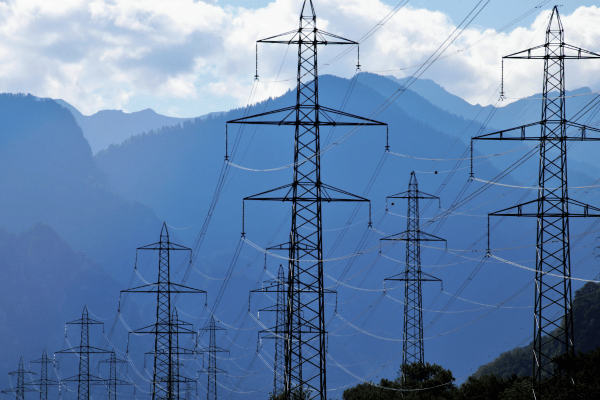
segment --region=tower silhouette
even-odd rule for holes
[[[406,231],[381,239],[383,241],[406,241],[406,260],[404,272],[386,279],[393,281],[403,281],[405,286],[404,300],[403,345],[403,352],[402,365],[414,363],[424,363],[423,327],[422,312],[422,282],[431,281],[442,281],[426,273],[421,271],[421,242],[440,241],[446,240],[420,230],[419,199],[439,200],[439,197],[419,191],[417,179],[414,171],[411,173],[408,190],[388,197],[386,199],[407,199],[408,206],[407,217],[407,227]]]
[[[144,293],[157,295],[156,323],[136,330],[131,333],[141,333],[154,335],[154,351],[150,353],[154,359],[152,386],[152,400],[163,399],[178,400],[180,396],[179,389],[180,383],[185,383],[189,378],[182,377],[179,373],[179,357],[183,355],[192,356],[196,351],[179,347],[179,334],[195,335],[195,333],[188,324],[178,319],[177,312],[174,307],[172,294],[207,294],[204,291],[171,282],[170,265],[170,257],[172,251],[185,251],[190,253],[189,263],[192,259],[191,249],[174,243],[170,242],[166,223],[163,223],[160,235],[159,242],[140,247],[135,251],[155,251],[159,252],[158,275],[158,281],[154,283],[121,291],[121,293]]]
[[[117,374],[117,364],[127,364],[127,362],[116,357],[114,349],[111,353],[110,358],[101,361],[99,365],[102,364],[109,364],[109,376],[106,382],[108,393],[108,400],[117,400],[117,386],[127,385],[131,385],[134,383],[118,379]]]
[[[80,345],[76,347],[67,349],[57,352],[57,354],[74,354],[78,355],[79,361],[79,371],[78,375],[65,379],[64,382],[77,382],[78,386],[78,400],[91,400],[91,386],[105,383],[104,379],[91,374],[90,371],[90,359],[93,354],[110,354],[110,351],[91,346],[89,338],[91,325],[103,325],[103,323],[89,318],[88,306],[84,306],[81,319],[73,321],[67,323],[67,325],[81,325]]]
[[[217,353],[229,353],[229,351],[221,348],[216,345],[216,331],[225,330],[225,328],[217,327],[215,323],[214,317],[211,316],[209,327],[200,329],[209,332],[209,346],[201,351],[208,354],[208,367],[205,371],[201,371],[207,373],[207,400],[217,400],[217,374],[227,372],[217,367]]]
[[[316,25],[317,19],[312,0],[305,0],[302,7],[298,29],[262,40],[257,43],[277,43],[298,46],[298,56],[296,90],[296,105],[230,121],[227,124],[249,124],[294,127],[294,158],[292,183],[249,197],[243,200],[292,202],[292,219],[289,241],[279,248],[288,251],[289,257],[287,280],[285,344],[285,371],[284,376],[286,397],[290,397],[293,391],[300,392],[309,399],[315,398],[326,399],[326,364],[325,293],[331,292],[323,287],[322,202],[367,202],[368,200],[321,182],[321,153],[320,128],[324,126],[385,126],[386,124],[319,105],[319,92],[317,60],[317,49],[319,45],[358,45],[358,43],[318,29]]]
[[[557,354],[550,354],[557,343],[560,350],[558,355],[573,356],[575,347],[573,331],[570,252],[569,219],[575,217],[600,217],[600,209],[593,207],[570,198],[568,194],[567,165],[567,144],[571,141],[599,141],[599,137],[591,137],[587,134],[599,134],[600,130],[574,122],[567,121],[565,109],[565,83],[564,62],[568,59],[597,59],[600,55],[565,43],[564,32],[557,6],[554,6],[546,32],[545,44],[503,57],[503,59],[531,59],[544,60],[544,69],[542,118],[539,122],[471,138],[475,140],[515,140],[539,141],[539,171],[537,199],[489,214],[489,216],[508,216],[533,217],[537,219],[534,335],[533,348],[533,365],[534,395],[538,400],[545,398],[545,387],[548,382],[562,375],[555,367],[553,359]],[[574,398],[576,388],[571,365],[567,362],[565,376],[570,385],[565,398]],[[569,136],[567,130],[579,132],[575,135]],[[529,132],[539,128],[538,135]]]
[[[40,379],[31,382],[30,385],[38,385],[40,394],[40,400],[48,400],[48,390],[50,386],[57,386],[60,384],[58,381],[48,378],[48,365],[56,363],[53,359],[49,358],[45,348],[41,358],[31,362],[41,364],[41,370]]]
[[[274,365],[273,369],[274,373],[273,390],[272,394],[279,394],[284,392],[285,388],[284,382],[285,360],[285,327],[286,305],[286,280],[284,268],[280,265],[277,278],[266,281],[267,285],[260,289],[252,291],[255,292],[270,292],[276,294],[276,304],[259,310],[261,312],[271,312],[275,313],[275,326],[259,332],[259,339],[272,339],[274,342]]]
[[[37,392],[37,390],[28,387],[28,383],[25,382],[25,373],[34,374],[33,372],[24,370],[23,357],[20,357],[19,365],[16,371],[9,372],[10,376],[17,376],[17,384],[9,389],[3,390],[2,393],[7,394],[14,394],[17,400],[25,400],[25,392]]]

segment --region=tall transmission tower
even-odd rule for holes
[[[186,382],[185,387],[185,395],[184,399],[187,400],[192,400],[192,388],[190,382]]]
[[[422,282],[433,281],[441,282],[441,280],[426,273],[421,270],[421,242],[441,242],[446,240],[420,230],[419,207],[419,200],[424,199],[432,200],[437,199],[439,202],[439,197],[419,191],[417,179],[414,170],[410,176],[408,191],[403,192],[387,197],[387,199],[407,199],[408,206],[407,217],[407,227],[406,231],[383,238],[382,241],[406,241],[406,260],[404,272],[386,279],[390,281],[403,281],[405,286],[404,304],[403,341],[403,354],[402,365],[414,363],[424,363],[423,327],[422,306]]]
[[[117,400],[117,386],[128,385],[132,385],[132,382],[122,380],[117,378],[117,364],[127,364],[127,362],[116,357],[114,349],[109,358],[100,362],[99,366],[100,368],[100,364],[109,364],[109,376],[106,382],[108,393],[108,400]]]
[[[209,327],[200,329],[209,332],[209,346],[201,351],[204,353],[208,353],[208,368],[202,372],[207,372],[207,400],[217,400],[217,374],[227,372],[217,367],[217,353],[229,353],[229,350],[223,349],[216,345],[216,331],[225,330],[224,328],[216,326],[214,318],[211,316]]]
[[[65,337],[70,348],[57,352],[57,354],[74,354],[78,355],[79,361],[79,371],[78,375],[65,379],[66,382],[78,382],[78,400],[91,400],[91,395],[90,391],[92,385],[99,385],[105,383],[104,379],[90,374],[90,359],[93,354],[110,354],[110,351],[91,346],[89,338],[91,325],[103,325],[103,323],[89,318],[88,306],[84,306],[81,319],[73,321],[67,323],[67,325],[81,325],[80,345],[76,347],[72,347],[69,342],[65,331]]]
[[[258,41],[258,43],[277,43],[298,46],[296,105],[230,121],[227,123],[287,126],[295,128],[293,176],[292,183],[243,199],[245,200],[292,202],[292,219],[289,242],[280,248],[288,250],[289,257],[287,281],[285,344],[285,391],[288,398],[292,395],[292,391],[302,391],[307,398],[326,399],[326,362],[325,293],[332,292],[325,289],[323,279],[322,202],[367,202],[368,200],[321,182],[321,155],[320,128],[324,126],[387,126],[383,123],[319,105],[317,51],[318,45],[347,45],[358,46],[357,42],[317,29],[317,19],[312,0],[305,0],[302,7],[298,29]]]
[[[50,386],[56,386],[60,385],[60,382],[48,378],[48,367],[50,364],[54,365],[55,361],[48,357],[46,349],[44,349],[42,356],[40,359],[32,361],[32,363],[37,363],[41,364],[41,370],[40,379],[32,381],[29,385],[39,386],[40,400],[48,400],[48,390]]]
[[[535,316],[534,327],[533,362],[534,394],[537,400],[545,397],[545,388],[548,382],[560,377],[555,367],[551,351],[558,343],[561,355],[574,356],[575,343],[573,331],[570,252],[569,227],[569,217],[600,217],[600,209],[572,199],[568,195],[567,164],[567,141],[600,141],[599,137],[588,137],[589,133],[598,134],[600,130],[567,120],[565,110],[565,84],[564,61],[568,59],[598,59],[600,55],[565,43],[564,32],[557,6],[554,6],[546,32],[545,44],[503,57],[503,59],[529,59],[544,60],[544,73],[542,118],[539,122],[471,138],[475,140],[516,140],[539,141],[539,174],[537,199],[489,214],[488,219],[488,239],[489,235],[489,216],[508,216],[533,217],[537,219]],[[566,379],[569,383],[568,398],[574,398],[575,384],[571,367],[567,365]],[[539,134],[529,132],[535,128],[540,129]]]
[[[17,384],[9,389],[3,390],[2,393],[7,394],[14,394],[17,400],[25,400],[25,392],[37,392],[37,390],[28,387],[28,383],[25,382],[25,374],[35,374],[30,371],[26,371],[24,368],[23,357],[20,357],[19,365],[16,371],[9,372],[10,376],[17,376]]]
[[[287,291],[286,286],[286,280],[284,268],[280,265],[277,278],[266,281],[267,285],[260,289],[252,291],[255,292],[271,292],[276,294],[276,304],[259,310],[261,312],[271,312],[275,313],[275,326],[271,328],[258,332],[261,339],[274,339],[274,371],[273,394],[283,393],[285,388],[284,382],[285,360],[284,356],[285,352],[285,339],[286,295]]]
[[[151,334],[155,336],[154,351],[149,353],[154,356],[154,362],[152,386],[152,400],[164,399],[171,400],[178,400],[180,396],[179,385],[186,382],[189,378],[182,377],[179,373],[180,356],[186,355],[191,356],[197,353],[193,350],[189,350],[179,347],[178,338],[180,334],[194,335],[196,333],[187,324],[179,320],[174,305],[173,295],[186,294],[206,294],[205,291],[178,284],[172,282],[170,272],[170,257],[172,251],[189,251],[189,262],[192,263],[192,249],[170,242],[166,223],[163,223],[160,235],[159,242],[137,248],[136,253],[140,250],[146,251],[158,251],[159,255],[158,272],[158,282],[121,291],[121,293],[142,293],[153,294],[157,296],[156,320],[154,324],[133,331],[133,333]]]

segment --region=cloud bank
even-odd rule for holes
[[[253,84],[256,40],[290,30],[297,26],[301,0],[275,0],[264,8],[250,9],[219,5],[214,1],[170,0],[9,0],[0,4],[0,92],[28,92],[41,97],[62,98],[88,115],[102,109],[122,109],[130,111],[151,107],[164,114],[189,117],[245,105]],[[502,33],[472,25],[445,52],[453,55],[438,61],[423,75],[470,102],[486,104],[497,97],[501,56],[543,43],[550,9],[540,9],[531,26],[514,26]],[[423,63],[457,27],[443,12],[406,6],[361,45],[362,70],[401,77],[412,75],[417,68],[406,68]],[[356,40],[376,26],[393,8],[379,0],[319,0],[315,2],[319,28]],[[256,88],[255,101],[282,94],[294,85],[296,50],[283,45],[260,45],[259,50],[259,82]],[[567,43],[600,53],[600,7],[578,7],[572,14],[562,16]],[[522,97],[541,91],[543,63],[535,61],[510,61],[505,65],[506,91],[508,97]],[[319,50],[320,72],[349,77],[355,72],[356,52],[352,51],[337,61],[330,63],[343,49],[329,45]],[[600,61],[575,61],[567,63],[567,89],[595,84],[600,68]],[[474,47],[458,51],[478,42]]]

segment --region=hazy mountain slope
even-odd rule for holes
[[[108,275],[99,264],[93,262],[82,253],[75,251],[48,225],[38,224],[17,236],[0,229],[0,255],[3,267],[3,278],[0,283],[0,339],[3,344],[0,348],[0,380],[2,389],[10,387],[6,373],[16,369],[20,356],[24,357],[25,362],[40,358],[44,347],[52,359],[53,353],[69,346],[64,341],[65,323],[80,318],[84,305],[96,316],[103,319],[112,317],[117,309],[120,284]],[[78,361],[75,356],[64,356],[61,367],[64,374],[71,374]],[[91,345],[98,346],[103,338],[101,328],[92,328]],[[69,328],[69,337],[75,347],[79,343],[79,330],[77,326]],[[132,313],[125,311],[125,318],[132,321]],[[104,321],[108,332],[112,319]],[[32,365],[33,372],[38,372],[38,365]]]
[[[494,110],[493,106],[472,105],[459,97],[449,93],[433,81],[426,79],[417,79],[395,102],[412,116],[442,132],[459,137],[465,144],[469,144],[471,137],[503,129],[515,127],[537,121],[541,118],[541,94],[537,94],[525,99],[521,99]],[[578,142],[572,142],[569,147],[569,165],[572,176],[576,176],[577,183],[570,186],[588,185],[600,176],[600,159],[596,155],[599,150],[594,143],[585,145]],[[409,78],[397,79],[393,77],[384,77],[367,73],[359,74],[359,81],[376,89],[387,97],[401,89],[401,85],[406,83]],[[584,94],[591,93],[590,89],[586,87],[567,92],[566,107],[568,117],[574,115],[594,97]],[[476,142],[475,146],[484,154],[503,153],[517,148],[524,147],[523,143],[494,142]],[[505,169],[518,160],[522,153],[514,152],[491,158],[491,162],[500,170]],[[576,122],[592,125],[597,124],[592,111]],[[523,182],[529,178],[521,171],[513,172],[512,177]],[[487,120],[487,125],[480,130]],[[438,111],[444,109],[447,113]],[[569,134],[576,134],[571,130]]]
[[[476,120],[482,123],[485,119],[485,115],[494,108],[490,106],[483,107],[479,105],[473,105],[459,97],[451,94],[433,81],[421,78],[414,81],[408,90],[413,91],[437,107],[450,113],[468,120]],[[407,84],[411,77],[407,77],[399,79],[392,76],[387,76],[388,79],[403,85]]]
[[[3,144],[0,148],[0,170],[4,172],[0,177],[0,226],[11,232],[21,232],[39,222],[49,225],[76,250],[83,252],[94,261],[104,266],[111,275],[125,283],[129,280],[136,246],[154,242],[158,235],[161,223],[152,210],[142,204],[124,201],[118,194],[108,188],[105,175],[96,167],[90,147],[70,112],[51,100],[40,100],[32,96],[2,94],[0,98],[0,120],[4,122],[0,137]]]
[[[154,129],[180,124],[187,120],[187,118],[177,118],[161,115],[150,109],[147,109],[136,112],[126,113],[120,110],[103,110],[89,116],[84,115],[71,105],[63,100],[55,100],[70,111],[81,128],[85,137],[88,141],[94,154],[101,150],[105,149],[111,144],[118,144],[133,135]]]

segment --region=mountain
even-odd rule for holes
[[[28,361],[41,358],[42,352],[45,348],[52,359],[53,353],[69,346],[65,339],[65,323],[80,318],[85,304],[91,312],[90,317],[105,323],[107,335],[118,304],[119,292],[123,287],[116,280],[110,277],[100,265],[92,261],[81,252],[77,252],[50,227],[42,223],[16,235],[0,228],[0,257],[2,261],[3,278],[0,283],[0,339],[3,344],[0,348],[0,373],[3,389],[9,388],[5,373],[16,369],[19,357],[23,356]],[[76,357],[67,355],[62,358],[62,372],[71,374],[78,363]],[[102,328],[92,327],[91,345],[98,347],[103,339]],[[79,326],[69,326],[68,335],[74,346],[79,345]],[[133,322],[137,321],[133,313],[125,311],[124,318]],[[39,365],[33,365],[34,373],[38,370]]]
[[[597,334],[600,330],[600,284],[589,282],[575,292],[575,297],[573,301],[573,322],[576,352],[588,353],[600,346],[600,338]],[[478,368],[474,376],[479,377],[485,375],[494,375],[505,378],[515,374],[522,376],[532,376],[533,363],[533,341],[524,347],[518,347],[503,353],[493,361]],[[549,350],[549,354],[559,355],[562,350],[554,346]],[[561,334],[555,331],[554,335]]]
[[[508,187],[469,180],[470,136],[493,129],[437,106],[434,100],[409,89],[379,114],[375,111],[401,84],[383,77],[361,73],[354,81],[323,75],[319,81],[321,105],[388,122],[390,151],[385,151],[387,129],[366,127],[355,130],[341,126],[321,129],[322,182],[371,199],[371,205],[323,204],[325,287],[338,293],[327,297],[328,361],[328,385],[331,397],[340,397],[344,388],[380,376],[394,376],[402,356],[403,285],[383,280],[404,270],[404,245],[386,245],[378,239],[406,230],[406,203],[402,200],[386,200],[386,196],[407,190],[410,171],[415,171],[422,191],[440,196],[441,202],[420,202],[422,230],[448,240],[447,244],[423,244],[422,269],[443,280],[443,287],[435,282],[424,283],[423,300],[427,361],[452,369],[459,384],[479,366],[515,347],[532,328],[533,274],[524,268],[534,266],[535,220],[491,219],[490,246],[494,254],[517,263],[511,265],[486,257],[488,222],[487,213],[535,198],[536,194],[527,188],[537,176],[536,150],[519,147],[488,147],[478,144],[475,149],[475,177],[490,180],[521,158],[526,159],[519,168],[501,179]],[[94,154],[72,114],[54,101],[37,99],[32,96],[0,95],[0,120],[7,121],[0,150],[0,167],[9,172],[0,177],[0,225],[13,235],[43,221],[69,244],[99,265],[125,289],[136,261],[136,281],[153,279],[157,261],[141,253],[137,261],[135,247],[156,242],[162,220],[167,222],[174,242],[191,247],[197,256],[193,264],[173,259],[172,278],[175,283],[190,275],[188,285],[206,290],[207,298],[177,301],[179,315],[201,327],[210,314],[228,331],[217,334],[218,345],[232,352],[219,360],[219,367],[230,371],[219,383],[226,397],[266,398],[273,378],[269,368],[273,354],[272,341],[257,341],[257,332],[273,325],[273,316],[261,311],[272,304],[274,298],[249,291],[261,287],[286,261],[286,256],[264,248],[288,241],[289,204],[242,201],[245,197],[292,182],[293,128],[228,125],[228,161],[225,157],[226,121],[294,104],[296,94],[291,91],[280,97],[239,109],[135,134]],[[594,243],[589,219],[571,220],[573,274],[583,279],[596,274],[592,254]],[[571,162],[570,185],[583,186],[594,182],[593,174]],[[223,171],[224,179],[206,236],[198,237]],[[576,200],[597,204],[598,192],[592,187],[570,190]],[[152,320],[151,301],[131,311],[144,321]],[[132,351],[137,372],[144,363],[142,353]],[[134,379],[147,391],[144,371]],[[369,211],[373,224],[369,229]]]
[[[494,108],[490,105],[485,107],[478,105],[473,105],[459,97],[451,94],[442,87],[430,79],[418,78],[412,83],[409,90],[417,94],[438,108],[452,114],[463,118],[467,120],[477,120],[479,123],[485,121],[485,114],[489,112]],[[412,77],[397,78],[392,76],[385,76],[389,80],[395,82],[403,86],[413,79]]]
[[[490,105],[483,107],[477,104],[473,105],[459,97],[449,93],[439,85],[429,79],[416,79],[407,92],[413,91],[436,107],[458,117],[481,124],[485,124],[488,132],[511,128],[540,121],[542,106],[542,94],[538,93],[521,99],[514,99],[510,98],[500,103],[498,109]],[[596,117],[598,110],[598,104],[583,116],[579,112],[594,99],[596,94],[588,86],[565,91],[566,101],[566,115],[568,120],[591,126],[597,127],[600,122]],[[597,157],[598,145],[572,142],[569,147],[570,160],[569,161],[571,170],[581,172],[591,176],[600,176],[600,158]],[[476,144],[485,153],[495,153],[515,146],[497,142],[493,142],[488,144],[482,143]],[[471,136],[476,135],[462,134],[462,129],[455,129],[453,125],[443,122],[440,129],[445,132],[450,132],[455,135],[460,134],[461,139],[467,143]],[[514,155],[509,155],[502,157],[495,158],[491,161],[499,168],[504,169],[518,158]],[[386,77],[390,80],[404,86],[412,77],[399,79],[392,77]],[[399,89],[391,86],[388,91]],[[575,130],[570,130],[569,134],[576,134]],[[372,74],[360,74],[367,76]]]
[[[160,231],[161,221],[151,209],[141,203],[126,201],[109,187],[105,174],[96,165],[89,145],[71,113],[51,99],[40,99],[30,95],[0,94],[0,119],[3,123],[0,138],[3,144],[0,148],[0,170],[4,171],[0,178],[0,226],[12,233],[21,232],[40,222],[50,226],[77,251],[81,251],[93,261],[103,265],[111,276],[125,285],[129,280],[135,258],[135,247],[155,242]]]
[[[85,137],[88,141],[94,154],[101,150],[106,149],[109,145],[120,143],[133,135],[167,126],[171,126],[180,124],[189,119],[185,118],[179,118],[169,117],[158,114],[151,109],[147,109],[136,112],[126,113],[120,110],[103,110],[89,116],[84,115],[71,105],[63,100],[56,100],[56,102],[69,110],[73,115],[77,123],[81,128]]]
[[[342,204],[323,206],[326,287],[339,290],[337,297],[328,297],[327,317],[329,334],[328,385],[334,398],[353,381],[374,375],[389,376],[396,372],[401,359],[402,287],[387,281],[383,291],[383,279],[396,274],[403,268],[404,248],[400,244],[379,253],[379,237],[406,230],[406,202],[388,201],[386,213],[386,196],[406,190],[410,171],[416,171],[421,190],[441,196],[441,210],[436,202],[421,204],[423,230],[448,239],[448,252],[443,252],[443,246],[423,245],[423,269],[444,280],[443,293],[435,283],[424,284],[426,359],[452,369],[461,380],[472,373],[475,365],[481,365],[522,340],[520,327],[531,327],[532,273],[484,257],[486,245],[487,212],[505,208],[536,196],[526,190],[499,186],[484,187],[482,183],[469,180],[468,144],[470,136],[484,127],[443,110],[411,90],[376,116],[371,115],[399,85],[383,77],[361,74],[356,82],[331,76],[320,76],[320,103],[324,105],[389,123],[390,153],[385,153],[385,129],[364,127],[356,132],[344,127],[321,130],[322,182],[371,199],[374,230],[367,229],[368,209],[363,206],[354,219],[349,219],[354,207]],[[250,311],[244,298],[252,288],[257,288],[286,261],[263,248],[287,241],[289,218],[288,204],[246,201],[242,216],[242,198],[289,183],[292,177],[293,129],[268,126],[228,126],[230,164],[224,164],[226,121],[287,106],[295,102],[294,91],[283,96],[242,109],[136,135],[95,155],[95,160],[108,179],[108,185],[128,201],[144,202],[177,231],[184,245],[193,247],[211,202],[222,168],[228,173],[192,274],[207,283],[209,307],[213,302],[230,265],[234,266],[216,315],[229,332],[219,342],[231,350],[233,359],[256,353],[256,332],[274,322],[269,314],[258,311],[274,300],[256,293],[250,297]],[[506,221],[492,227],[491,246],[500,256],[532,266],[535,221]],[[251,356],[243,361],[223,361],[222,367],[240,376],[253,376],[252,382],[243,379],[244,391],[260,391],[247,396],[263,399],[269,389],[259,390],[269,378],[268,368]],[[575,274],[586,277],[593,264],[585,258],[590,250],[572,252]],[[484,159],[475,166],[476,176],[490,179],[501,172],[496,164]],[[430,225],[428,221],[462,199],[471,199],[440,223]],[[536,176],[537,160],[534,152],[519,172],[525,177]],[[583,233],[590,221],[572,221],[572,235]],[[523,184],[520,175],[507,175],[501,183],[516,186]],[[272,345],[264,340],[259,348],[266,361],[272,356]],[[573,182],[592,182],[593,178],[582,172],[570,174]],[[230,398],[236,396],[237,379],[224,381]],[[232,258],[242,230],[246,233],[239,258]],[[587,202],[597,195],[594,190],[575,194]],[[476,147],[475,157],[491,153]],[[458,295],[446,311],[441,313],[454,294]],[[581,245],[588,246],[591,238],[587,235]],[[528,153],[521,149],[517,159]]]

